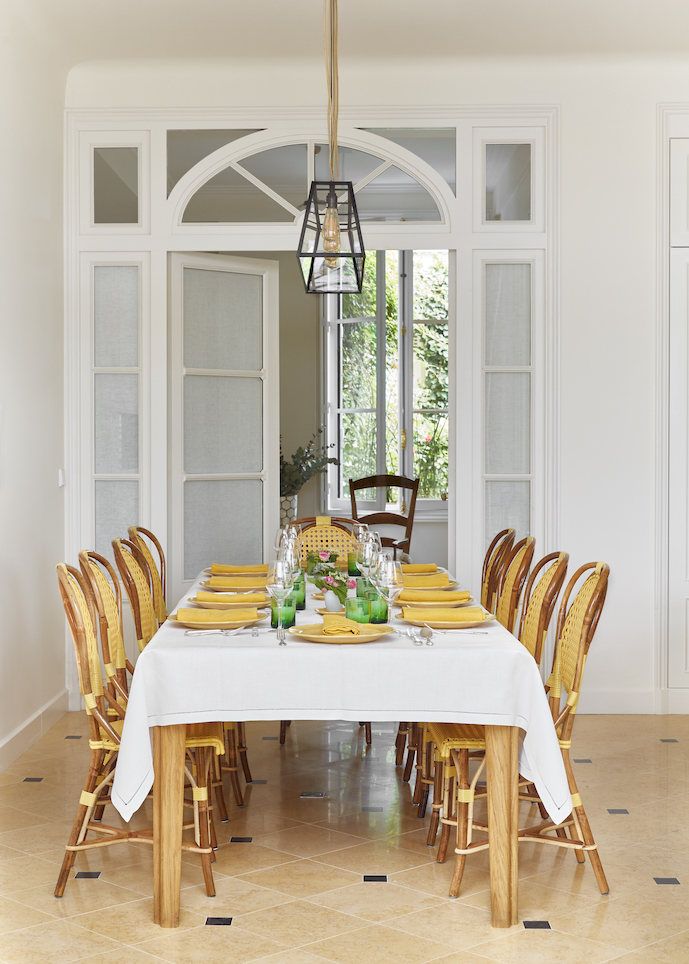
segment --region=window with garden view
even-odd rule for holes
[[[349,480],[386,472],[420,479],[419,499],[445,501],[448,484],[448,251],[380,251],[367,253],[364,285],[361,294],[327,297],[328,440],[335,443],[341,466],[331,468],[329,502],[332,509],[343,508],[349,503]],[[399,505],[400,496],[397,491],[361,493],[382,509],[383,503]]]

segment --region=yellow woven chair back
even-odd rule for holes
[[[140,550],[145,558],[151,574],[152,592],[156,615],[159,625],[167,619],[168,613],[166,608],[165,591],[165,558],[162,547],[156,537],[149,531],[141,527],[133,526],[128,529],[129,538]],[[160,562],[160,570],[147,543],[143,536],[151,540],[156,547]]]
[[[101,641],[105,670],[108,678],[116,675],[116,670],[126,670],[126,656],[122,632],[120,592],[116,574],[106,559],[93,552],[81,551],[79,555],[79,561],[83,574],[89,581],[101,622]],[[103,570],[102,566],[108,571],[112,584]]]
[[[535,537],[526,537],[515,546],[506,562],[506,567],[502,575],[496,609],[496,615],[499,622],[509,631],[513,631],[520,595],[528,574],[535,549]]]
[[[484,560],[482,575],[481,600],[482,607],[491,610],[501,570],[501,564],[505,561],[514,541],[515,535],[515,530],[511,528],[503,530],[497,534],[491,543],[486,553]]]
[[[140,651],[144,649],[155,633],[158,627],[153,600],[144,567],[145,563],[143,556],[139,562],[128,547],[124,545],[122,540],[114,539],[112,543],[116,563],[122,577],[131,606],[136,628],[138,646]]]
[[[104,687],[94,621],[95,614],[92,610],[88,600],[89,591],[82,574],[77,570],[62,563],[56,566],[60,590],[75,649],[80,691],[85,700],[87,714],[90,715],[97,699],[103,696]]]
[[[302,526],[302,564],[306,565],[306,557],[308,552],[319,551],[338,552],[337,562],[347,563],[347,554],[356,550],[356,540],[352,533],[345,525],[328,517],[315,517],[315,520],[309,519],[298,520],[293,524]]]
[[[545,640],[551,619],[555,609],[557,598],[565,579],[569,557],[567,552],[555,552],[544,557],[531,572],[524,593],[522,613],[519,631],[519,639],[540,666],[541,659]],[[535,579],[540,575],[534,589]]]

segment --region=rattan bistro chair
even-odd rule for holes
[[[402,527],[404,531],[403,537],[399,539],[394,539],[390,537],[381,537],[382,546],[394,549],[395,559],[398,551],[409,554],[419,482],[419,477],[413,480],[406,477],[395,475],[381,474],[354,480],[350,479],[349,483],[353,520],[366,523],[369,527],[386,526],[390,525]],[[406,516],[402,513],[382,512],[373,512],[362,515],[358,514],[356,499],[356,492],[367,489],[376,488],[392,488],[402,489],[409,492],[409,503]]]
[[[502,570],[505,561],[514,541],[515,535],[515,529],[509,528],[498,533],[491,543],[485,555],[482,572],[481,605],[490,612],[493,612],[494,600]]]
[[[297,519],[292,525],[301,528],[302,558],[302,566],[306,566],[308,552],[317,552],[321,551],[336,552],[338,556],[336,561],[338,565],[346,566],[348,553],[356,550],[356,540],[352,530],[352,520],[336,517],[322,516]]]
[[[111,564],[106,558],[94,551],[81,551],[78,558],[81,570],[90,588],[98,616],[100,642],[104,665],[109,687],[113,695],[120,688],[126,696],[129,687],[127,674],[133,675],[134,668],[127,658],[124,646],[122,627],[122,593],[119,580]]]
[[[528,575],[535,549],[535,537],[527,537],[516,544],[507,557],[502,572],[498,588],[495,612],[498,620],[508,631],[512,632],[516,618],[520,596]]]
[[[569,554],[565,552],[553,552],[542,558],[532,570],[524,591],[518,635],[519,640],[528,650],[540,667],[545,640],[558,597],[565,580],[569,561]]]
[[[153,533],[140,526],[131,526],[128,530],[129,540],[140,550],[147,562],[151,579],[151,587],[156,615],[159,624],[165,621],[168,615],[166,605],[166,564],[164,552],[159,541]],[[155,560],[146,540],[150,540],[156,548],[159,561],[159,566]]]

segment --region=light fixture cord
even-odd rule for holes
[[[328,90],[328,124],[330,177],[331,181],[339,181],[339,154],[337,140],[339,105],[338,52],[338,0],[324,0],[324,39],[326,74]]]

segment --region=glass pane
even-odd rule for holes
[[[531,362],[531,264],[486,264],[485,323],[485,364],[489,366],[528,366]]]
[[[193,579],[205,568],[216,562],[231,564],[249,564],[263,561],[263,483],[259,480],[213,480],[209,481],[187,481],[184,486],[184,579]]]
[[[94,366],[99,367],[138,367],[139,305],[139,270],[137,265],[119,266],[95,266],[94,274]]]
[[[486,206],[485,217],[486,221],[510,221],[531,220],[531,144],[486,144]]]
[[[425,414],[415,413],[413,417],[414,421],[414,476],[420,479],[418,497],[439,499],[448,489],[448,413]]]
[[[341,453],[340,481],[340,497],[349,497],[349,479],[357,479],[376,474],[376,413],[357,413],[355,414],[343,414],[340,418],[340,449]],[[358,499],[375,499],[375,490],[362,490],[356,493]]]
[[[139,482],[126,480],[97,480],[94,484],[95,522],[95,550],[106,557],[115,565],[110,541],[115,538],[127,538],[127,530],[131,526],[139,523]]]
[[[356,193],[357,209],[362,222],[440,221],[441,215],[435,202],[427,190],[411,176],[393,165]]]
[[[258,472],[262,470],[262,379],[187,375],[184,380],[184,471],[189,474]]]
[[[485,392],[485,473],[490,474],[529,474],[530,467],[530,373],[501,373],[486,373]]]
[[[516,532],[515,541],[519,540],[530,534],[530,481],[504,481],[490,480],[485,483],[485,541],[486,549],[496,534],[506,528],[515,528]]]
[[[415,409],[445,409],[448,405],[448,324],[423,324],[415,321],[413,331],[413,405]]]
[[[376,322],[372,321],[343,323],[339,325],[340,339],[340,407],[345,409],[358,408],[375,408],[377,395],[376,372]]]
[[[138,468],[138,374],[94,374],[95,474],[137,474]]]
[[[223,146],[249,134],[256,133],[257,129],[249,130],[168,130],[167,135],[167,175],[168,195],[177,182],[193,167],[201,160]]]
[[[138,147],[118,147],[116,148],[95,148],[93,159],[94,201],[94,224],[104,223],[111,224],[117,223],[137,224],[139,220],[138,205]]]
[[[184,268],[184,364],[186,368],[239,371],[259,371],[262,367],[262,280],[261,276],[203,269]]]
[[[348,294],[342,295],[342,318],[369,318],[376,317],[377,306],[376,271],[376,252],[371,251],[367,254],[364,269],[364,279],[361,293]]]
[[[307,173],[307,149],[305,144],[280,147],[260,152],[243,159],[238,163],[296,208],[305,205],[308,196]]]
[[[384,163],[384,158],[378,157],[369,153],[350,148],[338,146],[339,172],[337,179],[344,181],[350,181],[355,185]],[[327,143],[314,146],[314,180],[330,181],[329,150]]]
[[[385,255],[386,287],[386,454],[386,471],[391,474],[396,474],[398,470],[399,430],[399,354],[398,309],[399,261],[397,252],[387,251]]]
[[[425,129],[364,129],[386,138],[403,147],[421,158],[442,176],[454,192],[456,192],[456,128]]]
[[[287,222],[294,222],[294,215],[283,207],[231,167],[227,167],[206,182],[190,199],[185,209],[182,220],[185,223]]]
[[[413,251],[413,276],[414,320],[444,320],[448,318],[448,251]]]

